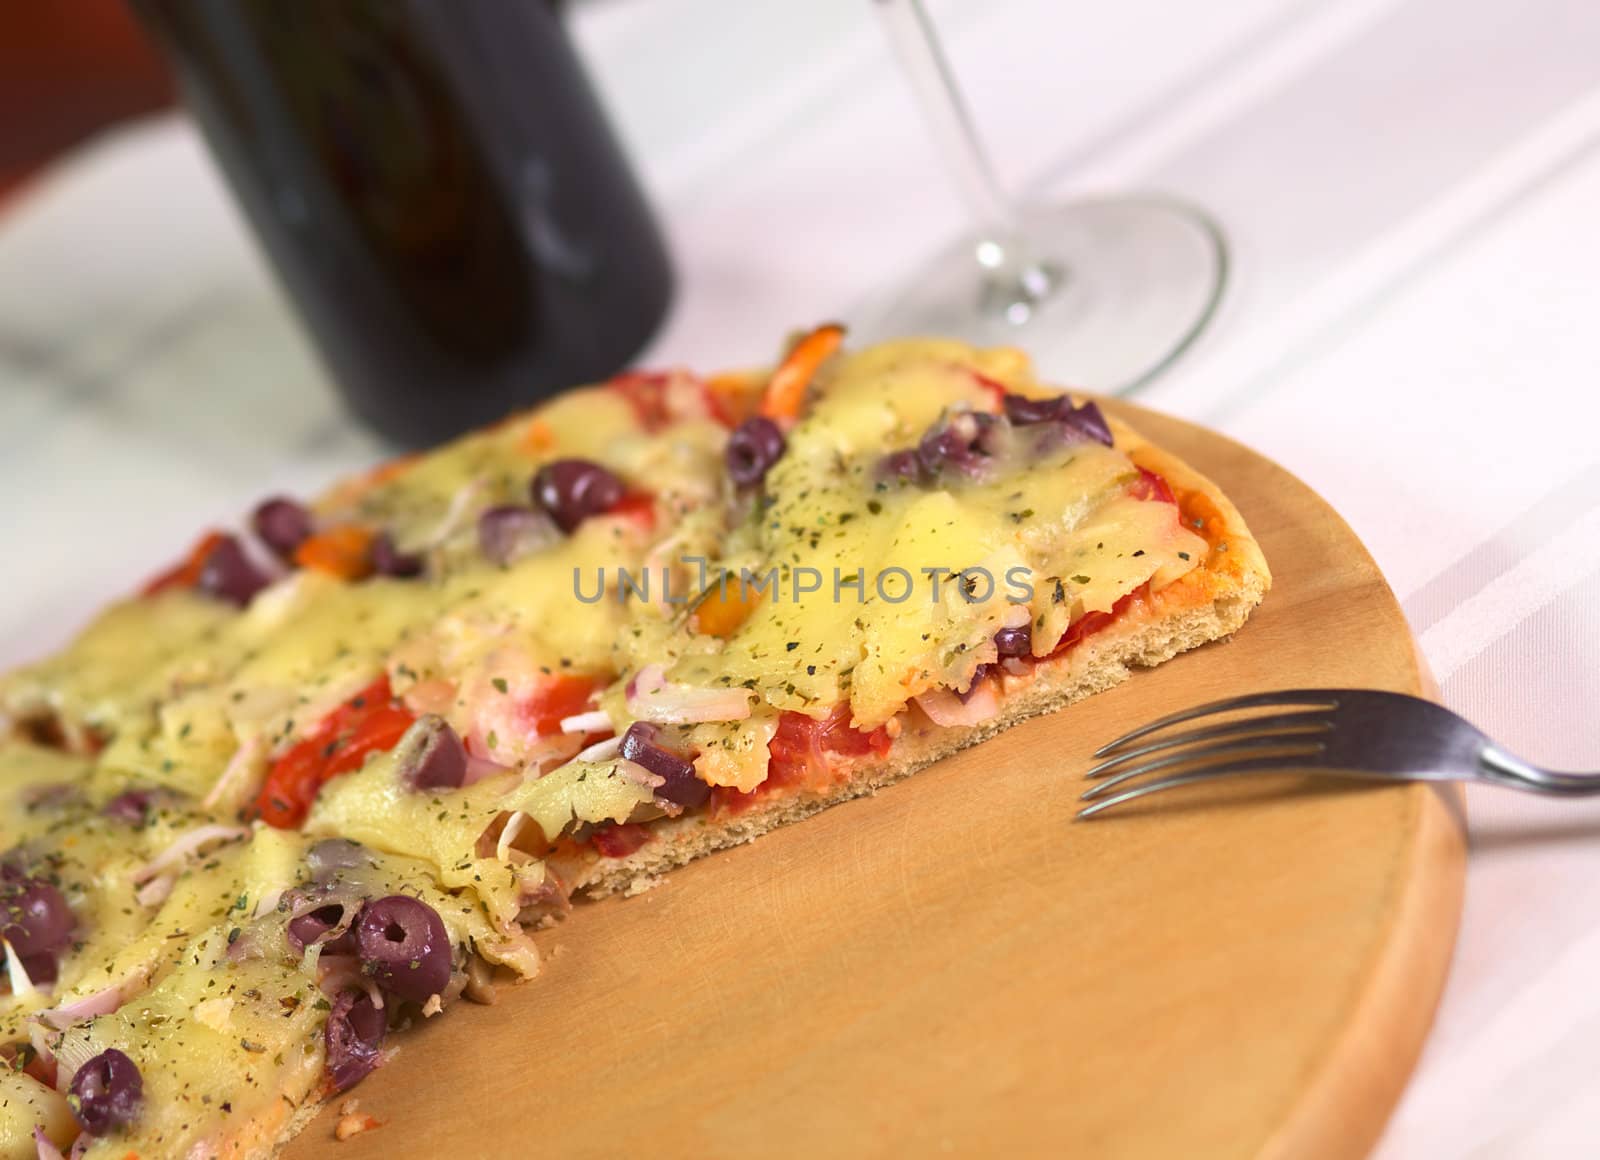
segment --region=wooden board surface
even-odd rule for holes
[[[648,1157],[1027,1155],[1176,1158],[1359,1157],[1369,1149],[1409,1074],[1441,991],[1458,921],[1465,846],[1455,798],[1420,786],[1357,787],[1282,777],[1181,791],[1081,824],[1071,819],[1092,748],[1142,720],[1204,700],[1262,688],[1353,685],[1419,692],[1426,683],[1396,599],[1346,524],[1310,490],[1276,466],[1227,440],[1172,419],[1120,405],[1115,410],[1221,483],[1258,535],[1276,576],[1274,591],[1234,641],[1200,649],[1059,714],[1029,722],[887,790],[676,872],[664,885],[636,899],[580,905],[564,925],[540,937],[549,956],[543,974],[488,1008],[461,1004],[404,1038],[398,1057],[354,1092],[384,1128],[336,1145],[327,1111],[290,1148],[291,1157],[479,1156]]]

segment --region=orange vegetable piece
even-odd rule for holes
[[[197,584],[206,562],[217,545],[226,538],[223,533],[213,530],[202,536],[181,562],[149,581],[142,590],[143,595],[151,595],[170,588],[192,588]]]
[[[760,603],[762,593],[736,581],[709,587],[700,599],[693,612],[696,630],[701,633],[724,638],[731,636]]]
[[[536,455],[549,450],[555,445],[554,433],[548,424],[542,420],[533,419],[528,424],[520,439],[520,445],[523,450]]]
[[[842,325],[830,323],[814,328],[794,346],[769,379],[761,401],[760,414],[770,419],[791,421],[798,418],[808,387],[822,363],[841,346],[845,331]]]
[[[737,426],[754,412],[760,397],[759,378],[747,372],[736,372],[716,375],[707,380],[704,387],[708,409],[718,422],[731,429]]]
[[[310,536],[295,550],[294,561],[299,566],[324,572],[346,580],[358,580],[370,575],[372,570],[371,547],[375,536],[371,531],[354,525],[340,525]]]

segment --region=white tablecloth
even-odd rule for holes
[[[1278,459],[1321,491],[1363,536],[1402,599],[1448,702],[1533,761],[1600,770],[1600,5],[1584,0],[1217,0],[1125,0],[1113,6],[1038,0],[933,5],[1003,178],[1038,195],[1156,188],[1200,201],[1225,223],[1235,277],[1212,331],[1140,401],[1209,423]],[[306,490],[383,452],[344,419],[189,128],[173,118],[136,127],[80,151],[0,215],[0,484],[0,540],[10,555],[0,622],[0,665],[55,645],[102,601],[168,558],[198,524],[232,516],[269,489]],[[712,366],[761,360],[789,327],[847,310],[960,230],[962,216],[865,1],[599,0],[573,14],[579,38],[664,215],[682,276],[678,303],[644,362]],[[1475,793],[1467,907],[1456,963],[1428,1050],[1380,1148],[1381,1157],[1592,1157],[1600,1146],[1600,807]]]

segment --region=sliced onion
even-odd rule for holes
[[[50,1053],[57,1066],[56,1089],[64,1093],[68,1091],[72,1080],[80,1068],[98,1054],[98,1050],[91,1039],[86,1035],[66,1036],[56,1033]],[[30,1040],[37,1045],[38,1041],[30,1035]]]
[[[518,924],[514,917],[503,922],[499,937],[493,942],[478,942],[477,949],[487,959],[510,968],[525,978],[531,978],[539,973],[541,962],[541,953],[537,944]]]
[[[267,890],[259,896],[256,903],[252,909],[251,917],[255,918],[271,912],[276,909],[280,900],[285,892],[286,887],[275,887]]]
[[[948,689],[934,689],[917,696],[916,702],[934,723],[943,727],[968,727],[981,724],[995,717],[999,711],[999,700],[992,683],[986,683],[965,703],[960,696]]]
[[[266,765],[262,739],[259,734],[250,737],[236,749],[226,766],[202,801],[202,808],[211,810],[226,802],[250,796],[249,792],[264,773]]]
[[[239,934],[226,944],[225,956],[228,961],[238,963],[262,960],[270,956],[278,957],[281,949],[277,944],[277,940],[268,938],[268,924],[254,923],[240,929]]]
[[[620,753],[622,739],[618,737],[610,737],[594,744],[582,750],[573,757],[572,761],[595,762],[609,760]]]
[[[560,530],[550,516],[537,509],[512,505],[503,505],[490,508],[481,514],[478,521],[478,537],[480,549],[488,560],[503,567],[508,566],[560,540]]]
[[[646,667],[628,684],[627,705],[629,712],[638,719],[664,724],[687,724],[748,719],[751,711],[748,691],[743,689],[705,689],[666,681],[663,667],[657,663]]]
[[[514,772],[513,768],[490,760],[478,757],[469,753],[466,770],[462,784],[464,788],[486,779],[508,773]]]
[[[249,838],[250,829],[213,823],[194,828],[179,836],[153,859],[134,872],[132,879],[135,885],[142,885],[166,871],[179,868],[188,858],[199,855],[207,846]]]
[[[79,1022],[116,1011],[147,984],[148,968],[140,965],[121,979],[100,990],[50,1009],[37,1012],[34,1017],[56,1030],[63,1030]]]
[[[1031,625],[1032,615],[1030,608],[1026,604],[1014,603],[1008,605],[1006,610],[1002,617],[1002,627],[1013,628]]]
[[[33,1130],[33,1137],[36,1149],[36,1160],[66,1160],[62,1153],[44,1132],[43,1128],[36,1126]]]
[[[439,522],[423,541],[421,546],[425,550],[439,546],[449,539],[464,525],[467,512],[484,488],[484,480],[476,478],[457,488],[445,513]]]
[[[582,735],[556,733],[535,737],[524,751],[521,761],[521,768],[525,774],[541,777],[575,759],[584,748]],[[507,767],[497,767],[503,770]]]
[[[135,898],[139,905],[149,908],[157,907],[169,897],[175,885],[176,879],[175,874],[167,873],[159,875],[140,886],[135,892]]]
[[[38,1057],[47,1064],[59,1066],[57,1056],[57,1048],[63,1037],[60,1032],[47,1028],[36,1015],[27,1017],[25,1025],[28,1041]],[[66,1085],[64,1081],[60,1086],[64,1090]]]
[[[518,810],[511,813],[502,829],[496,844],[495,855],[496,859],[501,862],[517,861],[522,862],[531,861],[532,857],[525,852],[515,848],[513,844],[533,820],[531,816],[524,811]]]
[[[0,945],[4,948],[5,967],[12,994],[14,998],[23,998],[35,995],[37,991],[21,958],[15,951],[9,939],[0,938]]]
[[[666,778],[632,761],[621,759],[616,762],[616,772],[625,780],[642,787],[657,790],[666,784]]]
[[[615,728],[609,713],[602,709],[597,709],[564,718],[560,721],[560,730],[564,733],[586,734],[592,732],[611,732]]]
[[[678,602],[671,599],[672,591],[680,591],[672,585],[673,576],[685,569],[674,567],[686,559],[685,548],[693,545],[692,531],[686,527],[656,543],[644,560],[641,574],[648,589],[649,605],[670,616]],[[684,588],[691,587],[689,581],[684,580]],[[693,553],[689,552],[686,558],[693,558]]]

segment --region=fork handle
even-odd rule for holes
[[[1515,788],[1543,794],[1563,796],[1583,796],[1600,794],[1600,774],[1552,771],[1535,766],[1493,745],[1486,745],[1478,756],[1480,765],[1493,781]]]

